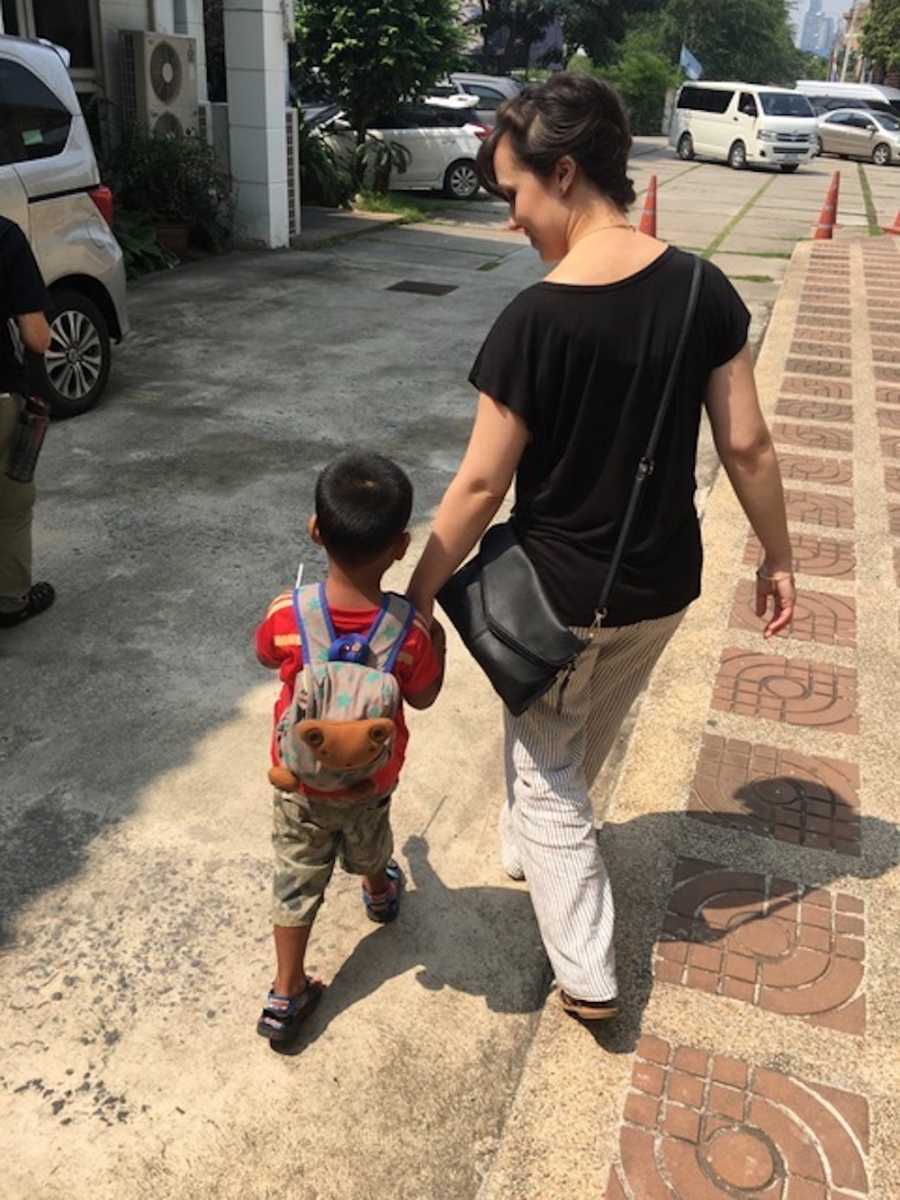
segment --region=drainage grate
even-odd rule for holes
[[[435,296],[444,296],[458,289],[455,285],[447,285],[422,281],[403,280],[390,286],[385,290],[389,290]]]

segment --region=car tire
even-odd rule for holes
[[[677,153],[679,158],[684,161],[692,161],[695,156],[692,136],[688,133],[684,133],[679,140],[677,148]]]
[[[791,164],[781,164],[780,167],[782,173],[786,173],[791,174],[796,172],[799,167],[799,163],[793,163]]]
[[[461,200],[472,200],[479,190],[480,184],[474,160],[458,160],[448,167],[444,177],[443,192],[447,198]]]
[[[742,170],[747,166],[746,153],[746,148],[743,142],[739,140],[733,143],[729,151],[727,163],[732,170]]]
[[[48,315],[51,331],[51,344],[38,369],[38,389],[49,405],[55,418],[62,419],[82,414],[95,404],[106,386],[111,366],[111,348],[107,321],[95,303],[83,293],[66,288],[51,291],[51,308]]]
[[[880,143],[874,147],[872,154],[872,160],[875,165],[880,166],[885,166],[890,165],[891,159],[891,151],[890,146],[884,143]]]

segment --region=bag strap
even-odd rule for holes
[[[595,627],[599,628],[607,616],[609,600],[614,587],[632,528],[641,502],[644,484],[655,469],[655,455],[674,390],[698,302],[703,267],[699,259],[694,255],[689,295],[677,344],[671,363],[655,420],[645,452],[639,462],[620,531],[613,553],[596,611]]]

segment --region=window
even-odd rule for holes
[[[30,161],[56,155],[62,152],[67,142],[71,123],[71,115],[59,99],[32,73],[17,63],[0,59],[0,165]]]
[[[95,67],[93,42],[92,38],[89,0],[32,0],[35,30],[37,35],[65,47],[71,53],[71,69],[76,70],[89,70]]]
[[[836,111],[829,114],[825,119],[825,123],[829,125],[848,126],[851,114],[843,111]]]
[[[481,84],[467,84],[463,85],[466,93],[479,97],[482,102],[477,106],[484,110],[496,110],[506,97],[495,89]]]
[[[726,112],[735,94],[733,90],[693,87],[683,87],[679,96],[677,108],[696,111],[722,114]]]
[[[893,133],[900,132],[900,119],[893,115],[883,114],[879,114],[877,118],[878,124],[885,130]]]
[[[874,121],[869,117],[863,114],[852,113],[847,115],[846,123],[855,128],[866,131],[874,130],[877,128]]]
[[[744,115],[753,118],[758,117],[758,108],[754,96],[749,93],[742,93],[739,105],[739,111]]]
[[[798,93],[760,92],[760,99],[763,111],[768,116],[803,117],[810,118],[816,116],[807,97]]]
[[[2,0],[2,5],[0,5],[0,11],[2,11],[3,27],[6,34],[17,36],[21,36],[16,0]]]

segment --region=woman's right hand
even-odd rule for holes
[[[793,572],[789,570],[770,570],[765,563],[757,570],[756,581],[756,605],[755,609],[757,617],[765,617],[768,610],[769,598],[773,603],[773,613],[763,632],[764,638],[769,639],[790,626],[793,619],[796,600],[796,590]]]

